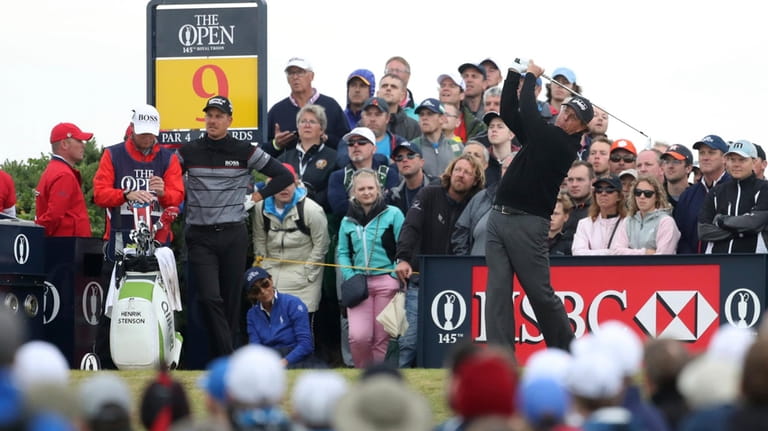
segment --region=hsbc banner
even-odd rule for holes
[[[725,324],[746,328],[757,326],[766,303],[766,255],[701,255],[697,256],[644,256],[556,257],[551,259],[551,282],[558,296],[563,302],[576,337],[592,331],[605,321],[620,320],[635,329],[640,337],[669,337],[688,342],[693,350],[703,350],[719,326]],[[483,257],[425,256],[422,261],[418,338],[419,348],[419,366],[429,368],[442,367],[454,344],[466,339],[479,344],[486,344],[484,305],[488,270]],[[545,347],[532,307],[516,277],[513,288],[514,303],[508,308],[515,313],[516,356],[522,364],[534,352]]]

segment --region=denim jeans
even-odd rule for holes
[[[408,368],[414,366],[417,353],[416,345],[417,341],[418,311],[419,286],[410,282],[406,294],[406,299],[405,303],[406,317],[409,326],[404,335],[399,338],[399,364],[400,368]]]

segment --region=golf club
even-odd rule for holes
[[[647,134],[631,125],[625,121],[610,112],[601,106],[597,104],[590,100],[593,106],[598,108],[604,112],[608,115],[614,118],[633,130],[645,137],[649,140],[649,145],[652,144],[651,138]],[[541,78],[542,77],[555,84],[567,90],[572,94],[580,97],[584,97],[584,96],[555,80],[542,72]],[[527,69],[528,60],[517,58],[513,61],[524,69]]]

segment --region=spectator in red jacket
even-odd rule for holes
[[[156,108],[150,105],[138,106],[134,111],[128,135],[124,142],[105,148],[93,181],[95,203],[106,210],[104,239],[110,242],[106,250],[108,258],[113,261],[115,252],[121,253],[125,245],[130,242],[129,233],[134,227],[132,211],[127,202],[132,201],[150,203],[157,201],[160,207],[153,206],[153,222],[159,216],[163,208],[180,205],[184,198],[184,187],[179,160],[172,151],[161,147],[157,144],[160,126],[160,117]]]
[[[16,217],[16,210],[15,205],[17,200],[16,197],[15,186],[12,178],[6,171],[0,171],[0,214],[12,217]]]
[[[92,133],[84,132],[73,123],[59,123],[52,129],[50,141],[52,145],[52,155],[51,160],[42,175],[35,192],[36,196],[36,223],[45,227],[45,236],[60,237],[91,237],[91,229],[84,197],[81,187],[82,179],[79,171],[74,168],[75,164],[83,160],[85,151],[85,143],[93,137]]]

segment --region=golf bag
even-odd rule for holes
[[[151,209],[149,204],[133,203],[134,228],[129,235],[136,247],[125,248],[113,271],[113,280],[116,290],[110,289],[107,312],[111,315],[110,338],[110,349],[113,362],[120,369],[155,369],[162,363],[173,369],[178,365],[183,338],[175,329],[174,311],[180,311],[181,307],[175,263],[172,251],[166,247],[159,247],[156,241],[168,233],[172,222],[178,215],[178,208],[170,207],[165,210],[156,224],[151,221]]]

